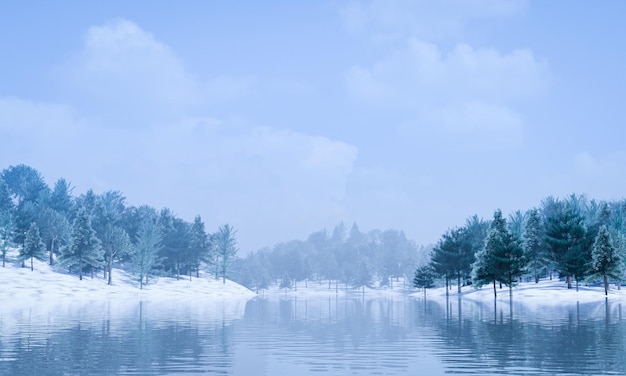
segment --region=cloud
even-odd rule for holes
[[[370,1],[352,1],[340,8],[340,14],[346,30],[352,34],[368,34],[375,41],[401,41],[408,37],[416,37],[424,40],[435,41],[460,37],[470,24],[487,19],[503,19],[517,16],[524,13],[527,8],[527,0],[441,0],[436,2],[425,0],[398,0],[394,1],[380,0]]]
[[[519,49],[505,54],[494,49],[484,48],[476,49],[465,43],[460,43],[445,54],[438,45],[411,38],[402,49],[368,67],[355,65],[346,73],[346,84],[348,92],[353,98],[372,107],[389,110],[404,111],[409,114],[400,129],[405,136],[415,131],[414,136],[430,137],[434,135],[455,133],[465,138],[466,142],[474,146],[483,145],[491,149],[494,144],[496,149],[521,146],[523,138],[523,116],[514,108],[515,104],[531,98],[542,91],[547,77],[547,64],[536,58],[530,49]]]

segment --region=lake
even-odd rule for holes
[[[561,306],[528,307],[520,303],[479,303],[456,298],[438,301],[398,295],[394,298],[369,299],[358,294],[352,296],[307,299],[274,297],[210,302],[188,301],[117,301],[82,303],[47,302],[24,307],[0,308],[0,375],[166,375],[349,375],[538,374],[626,374],[626,321],[623,316],[621,303],[572,304]]]

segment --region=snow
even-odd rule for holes
[[[9,260],[4,268],[0,267],[0,312],[29,306],[53,304],[72,304],[78,302],[94,301],[135,302],[157,302],[167,300],[226,300],[230,299],[247,300],[257,295],[239,284],[227,280],[224,284],[221,279],[217,280],[212,276],[200,272],[200,279],[193,276],[191,282],[187,276],[178,280],[166,277],[153,278],[141,290],[135,277],[124,270],[113,269],[112,285],[108,285],[101,272],[92,279],[90,274],[84,275],[82,282],[77,275],[67,273],[67,271],[39,261],[34,261],[34,271],[30,270],[30,261],[26,261],[27,267],[22,269],[17,261]]]
[[[626,302],[626,288],[619,290],[615,284],[611,285],[606,297],[603,285],[595,286],[588,286],[579,282],[579,291],[576,290],[574,281],[571,289],[567,289],[567,283],[556,278],[550,279],[541,279],[539,283],[529,282],[522,282],[512,288],[512,299],[515,303],[524,305],[529,308],[538,309],[563,305],[594,303],[607,301]],[[463,300],[485,303],[494,303],[493,284],[477,288],[470,286],[462,287],[461,296]],[[446,298],[445,287],[426,289],[426,299],[435,300],[441,300]],[[503,285],[501,290],[497,284],[497,302],[510,303],[509,288]],[[449,297],[459,297],[456,284],[449,292]],[[410,294],[416,298],[424,298],[424,292],[420,291]]]

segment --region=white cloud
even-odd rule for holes
[[[121,19],[110,22],[104,25],[91,27],[86,34],[82,50],[61,71],[62,82],[69,96],[82,110],[98,117],[108,126],[127,127],[133,128],[152,125],[178,117],[188,107],[200,99],[198,84],[186,70],[180,58],[167,46],[158,41],[155,37],[130,21]]]
[[[421,0],[373,0],[369,1],[352,1],[340,9],[340,14],[347,30],[352,34],[361,33],[370,34],[373,39],[379,41],[397,41],[407,37],[414,37],[431,41],[436,41],[448,38],[458,38],[472,22],[488,19],[503,19],[517,16],[524,13],[527,8],[527,1],[523,0],[441,0],[437,1]]]
[[[546,63],[536,58],[530,49],[521,49],[508,53],[486,48],[476,49],[467,44],[461,43],[445,54],[437,45],[412,38],[405,47],[369,67],[355,66],[346,73],[346,83],[348,91],[354,98],[373,107],[409,112],[409,117],[400,128],[403,134],[424,137],[453,134],[460,136],[461,148],[468,144],[474,149],[498,149],[522,146],[523,141],[523,116],[514,109],[515,104],[523,101],[542,91],[547,75]]]

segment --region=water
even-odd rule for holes
[[[118,374],[141,375],[396,375],[491,374],[537,375],[626,374],[626,321],[623,317],[621,303],[574,304],[557,307],[529,308],[521,304],[481,303],[453,299],[441,302],[404,297],[369,300],[357,295],[349,298],[283,299],[256,298],[249,301],[191,302],[117,302],[33,304],[29,307],[0,308],[0,375],[109,375]]]

